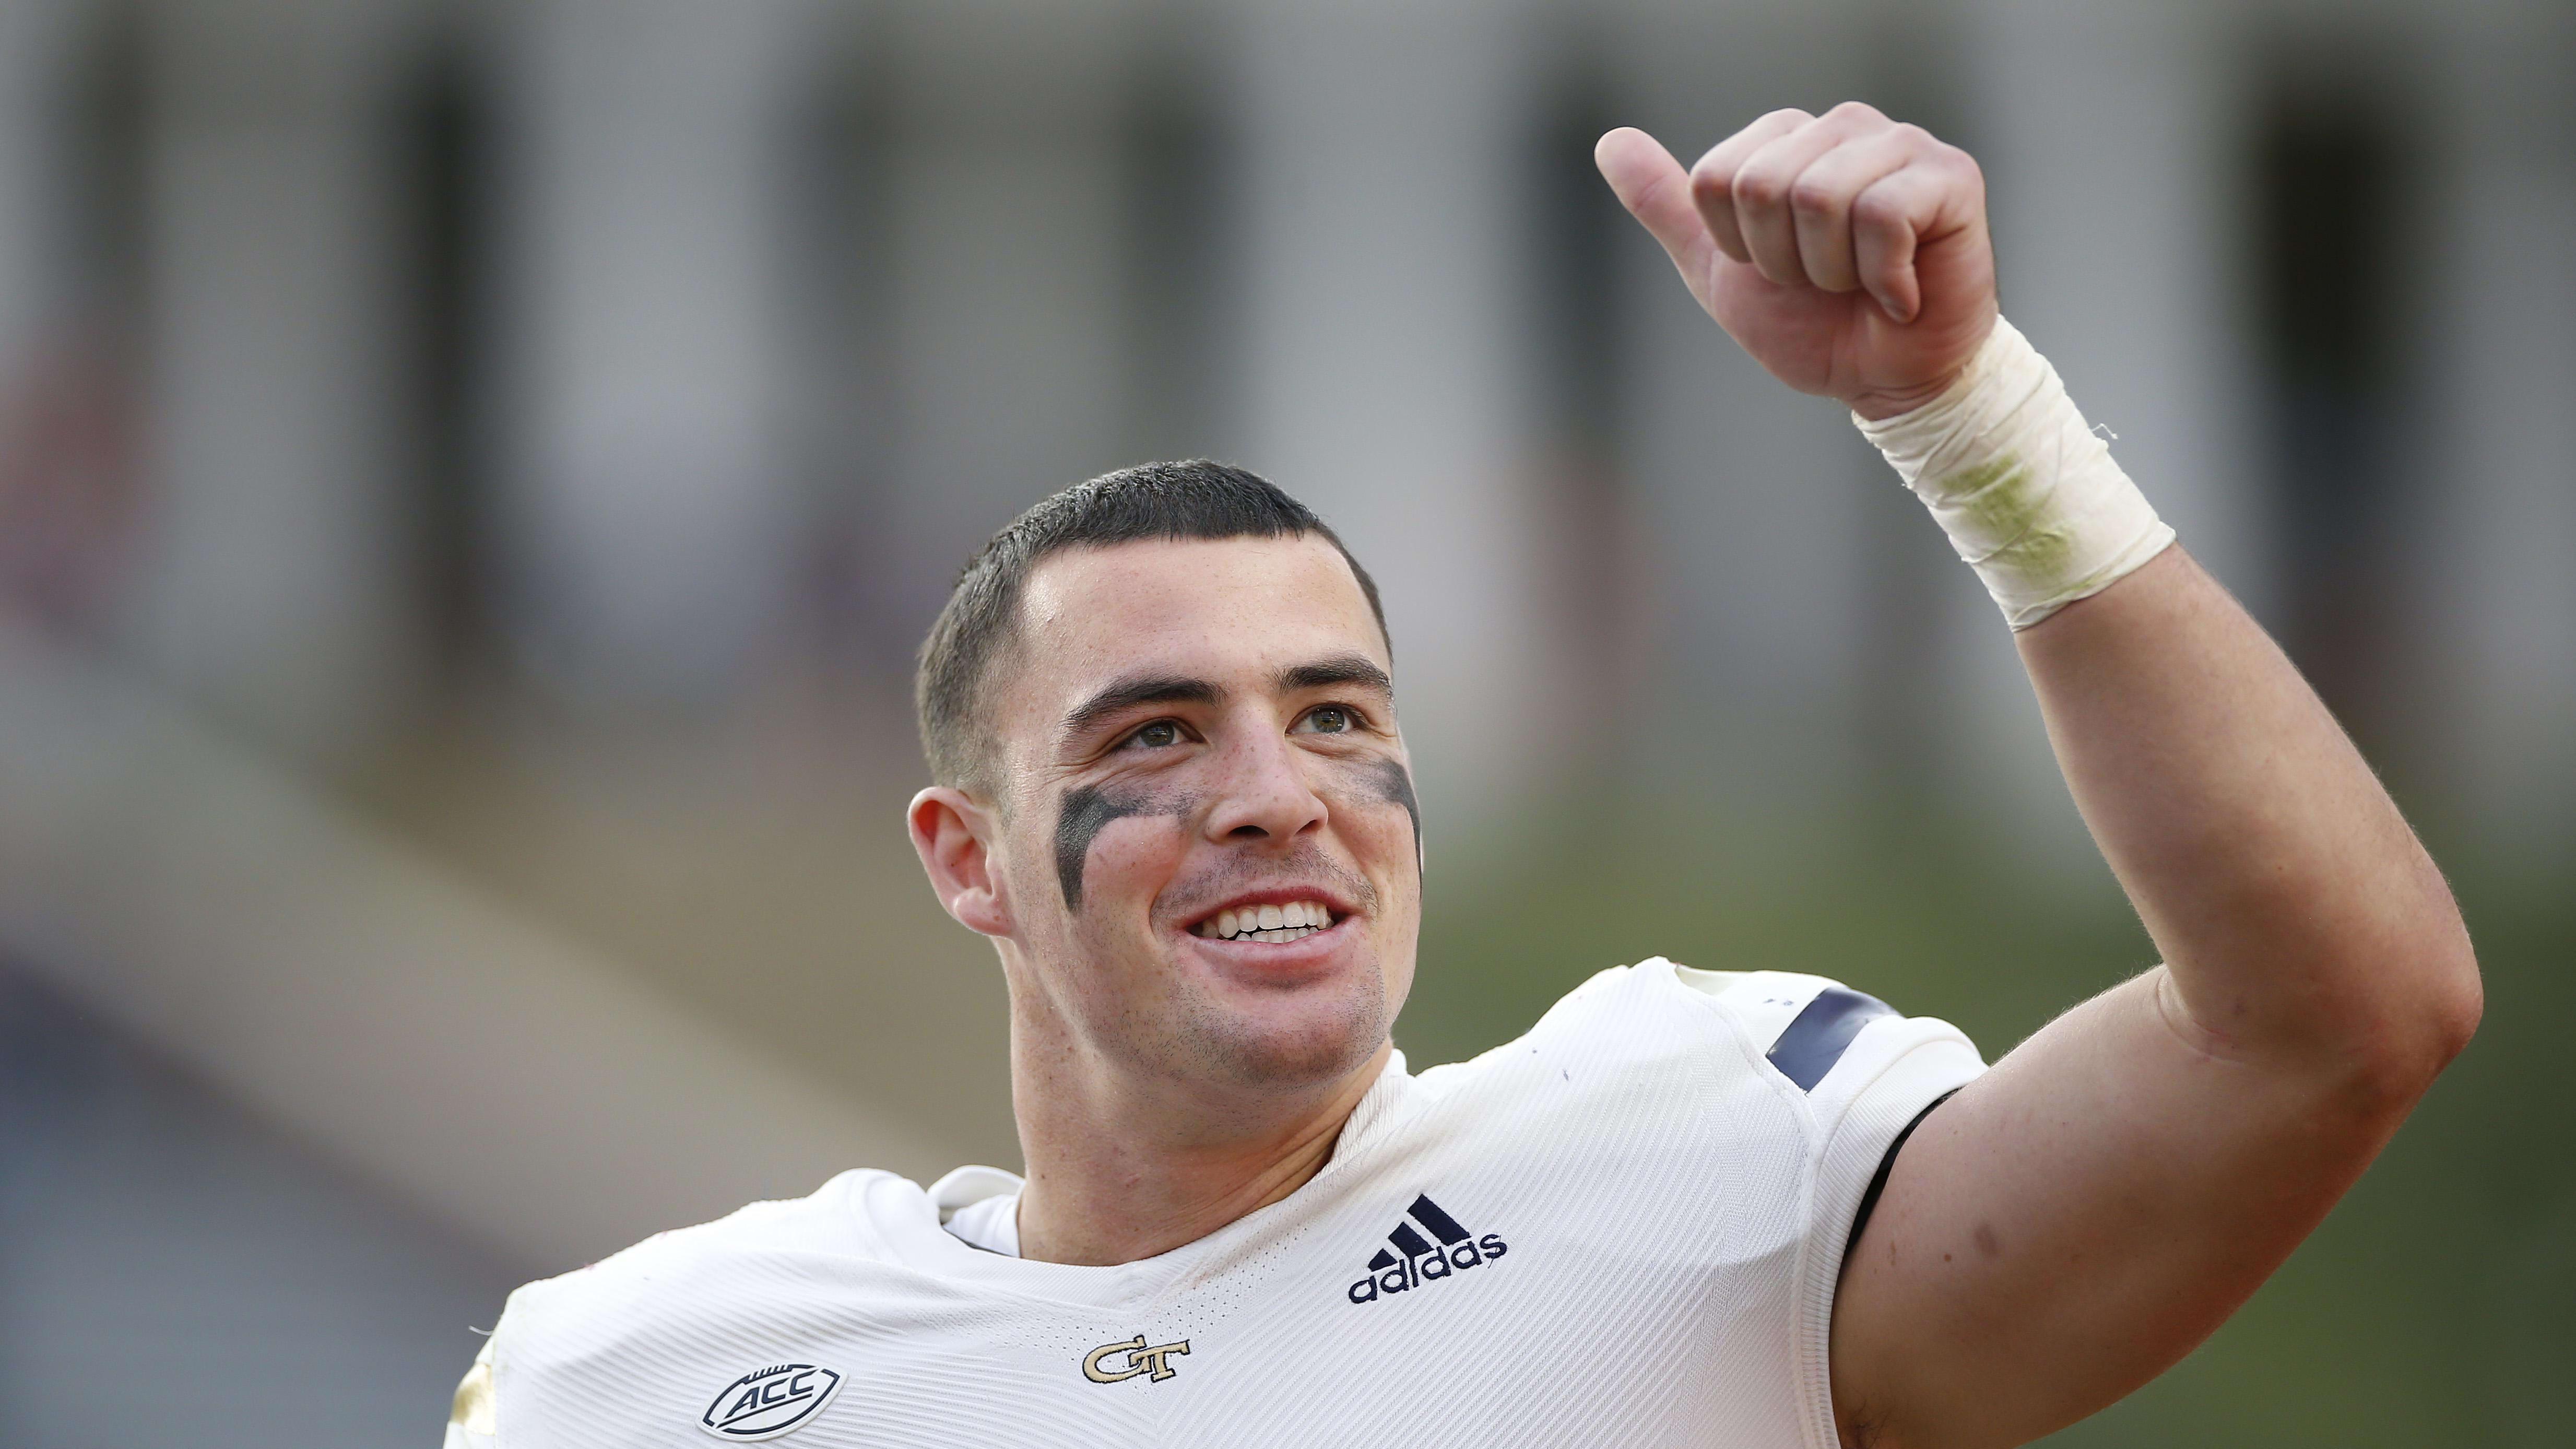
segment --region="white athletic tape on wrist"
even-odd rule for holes
[[[1939,521],[1961,558],[1973,566],[2014,629],[2027,629],[2068,604],[2103,590],[2160,553],[2175,538],[2068,396],[2052,366],[2001,317],[1959,380],[1931,403],[1884,421],[1854,420]]]

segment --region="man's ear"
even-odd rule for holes
[[[908,831],[935,893],[948,913],[966,927],[986,936],[1010,936],[1016,928],[992,858],[996,822],[991,810],[959,790],[934,785],[915,794],[907,810]]]

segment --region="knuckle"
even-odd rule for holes
[[[1883,120],[1887,119],[1877,108],[1864,101],[1848,100],[1835,105],[1827,114],[1830,119],[1853,121]]]
[[[1732,195],[1739,204],[1764,209],[1777,207],[1784,199],[1788,181],[1775,171],[1762,168],[1746,168],[1735,175],[1732,182]]]
[[[1793,211],[1804,217],[1817,218],[1831,217],[1841,209],[1840,189],[1830,182],[1802,177],[1789,190],[1789,203]]]

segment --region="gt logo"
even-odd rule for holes
[[[1173,1355],[1187,1355],[1191,1350],[1187,1339],[1149,1348],[1142,1334],[1131,1339],[1102,1346],[1091,1351],[1083,1360],[1082,1369],[1086,1378],[1099,1383],[1119,1382],[1143,1374],[1158,1382],[1174,1376],[1177,1372],[1166,1360]],[[1128,1356],[1125,1367],[1105,1367],[1108,1361],[1122,1354]]]

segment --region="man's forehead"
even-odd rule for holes
[[[1063,550],[1036,565],[1024,590],[1021,631],[1039,654],[1067,650],[1128,663],[1138,651],[1203,644],[1230,653],[1251,645],[1301,652],[1324,640],[1383,661],[1385,648],[1369,604],[1347,562],[1330,542],[1316,535],[1261,538],[1158,540]]]
[[[1143,669],[1202,675],[1269,675],[1283,665],[1325,655],[1360,655],[1387,666],[1386,646],[1364,593],[1338,549],[1317,535],[1211,540],[1156,540],[1062,551],[1037,564],[1024,587],[1020,625],[1019,704],[1042,714],[1102,679]]]

